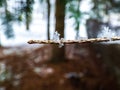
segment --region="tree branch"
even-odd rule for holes
[[[67,44],[80,43],[78,44],[83,43],[89,43],[100,42],[104,42],[113,41],[120,40],[120,37],[115,37],[109,38],[105,37],[103,38],[94,38],[82,40],[60,40],[56,41],[52,40],[29,40],[28,43],[31,44],[61,44],[59,43]]]

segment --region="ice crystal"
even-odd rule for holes
[[[53,39],[51,39],[55,42],[59,43],[59,48],[60,48],[65,45],[63,43],[64,38],[60,38],[60,35],[56,30],[53,35]]]
[[[53,37],[53,41],[58,42],[60,39],[60,34],[56,31],[55,30]]]
[[[61,38],[59,44],[59,48],[60,48],[64,46],[63,40],[64,42],[64,38]]]
[[[103,29],[98,36],[98,37],[102,38],[100,37],[106,37],[110,39],[111,41],[111,38],[115,36],[115,32],[110,29],[109,27],[105,26],[104,25]]]

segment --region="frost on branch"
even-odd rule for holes
[[[56,30],[53,35],[53,39],[52,40],[56,42],[59,42],[60,40],[60,35]]]
[[[53,39],[52,40],[57,43],[59,43],[59,47],[60,49],[63,45],[64,47],[63,39],[64,41],[64,38],[60,38],[60,34],[56,31],[55,30],[53,37]]]
[[[120,36],[116,36],[116,33],[114,31],[110,31],[112,30],[108,28],[110,27],[104,27],[102,31],[101,33],[100,31],[100,35],[99,33],[98,38],[89,38],[89,39],[86,37],[78,37],[78,39],[76,40],[65,40],[64,38],[60,38],[60,34],[56,31],[54,32],[53,39],[49,40],[29,40],[28,43],[31,44],[59,44],[59,48],[60,47],[64,46],[64,44],[67,44],[80,43],[78,44],[87,43],[102,42],[115,41],[120,40]]]
[[[102,38],[103,37],[107,37],[111,42],[111,38],[114,37],[116,36],[114,35],[116,35],[114,31],[112,31],[109,27],[105,26],[104,25],[103,29],[98,36],[98,37]]]
[[[59,43],[59,47],[60,49],[63,45],[64,47],[64,42],[63,44],[64,38],[61,38]]]

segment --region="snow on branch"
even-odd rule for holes
[[[78,40],[65,40],[64,38],[60,38],[60,35],[56,30],[53,35],[53,39],[49,40],[29,40],[28,43],[31,44],[58,44],[60,48],[61,47],[65,45],[63,44],[69,44],[80,43],[78,44],[87,43],[91,43],[100,42],[104,42],[113,41],[120,40],[120,36],[116,36],[115,33],[116,32],[114,32],[110,29],[109,28],[109,27],[104,26],[102,32],[100,32],[100,35],[99,33],[98,38],[93,38],[89,39],[81,38]]]

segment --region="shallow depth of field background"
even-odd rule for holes
[[[26,42],[31,39],[36,40],[42,40],[53,39],[54,32],[57,31],[60,33],[61,37],[67,40],[71,40],[93,38],[105,37],[110,38],[114,36],[120,36],[120,0],[0,0],[0,90],[119,90],[120,88],[120,41],[114,41],[99,43],[73,44],[69,44],[65,45],[61,48],[57,45],[51,45],[35,44],[31,45]]]

